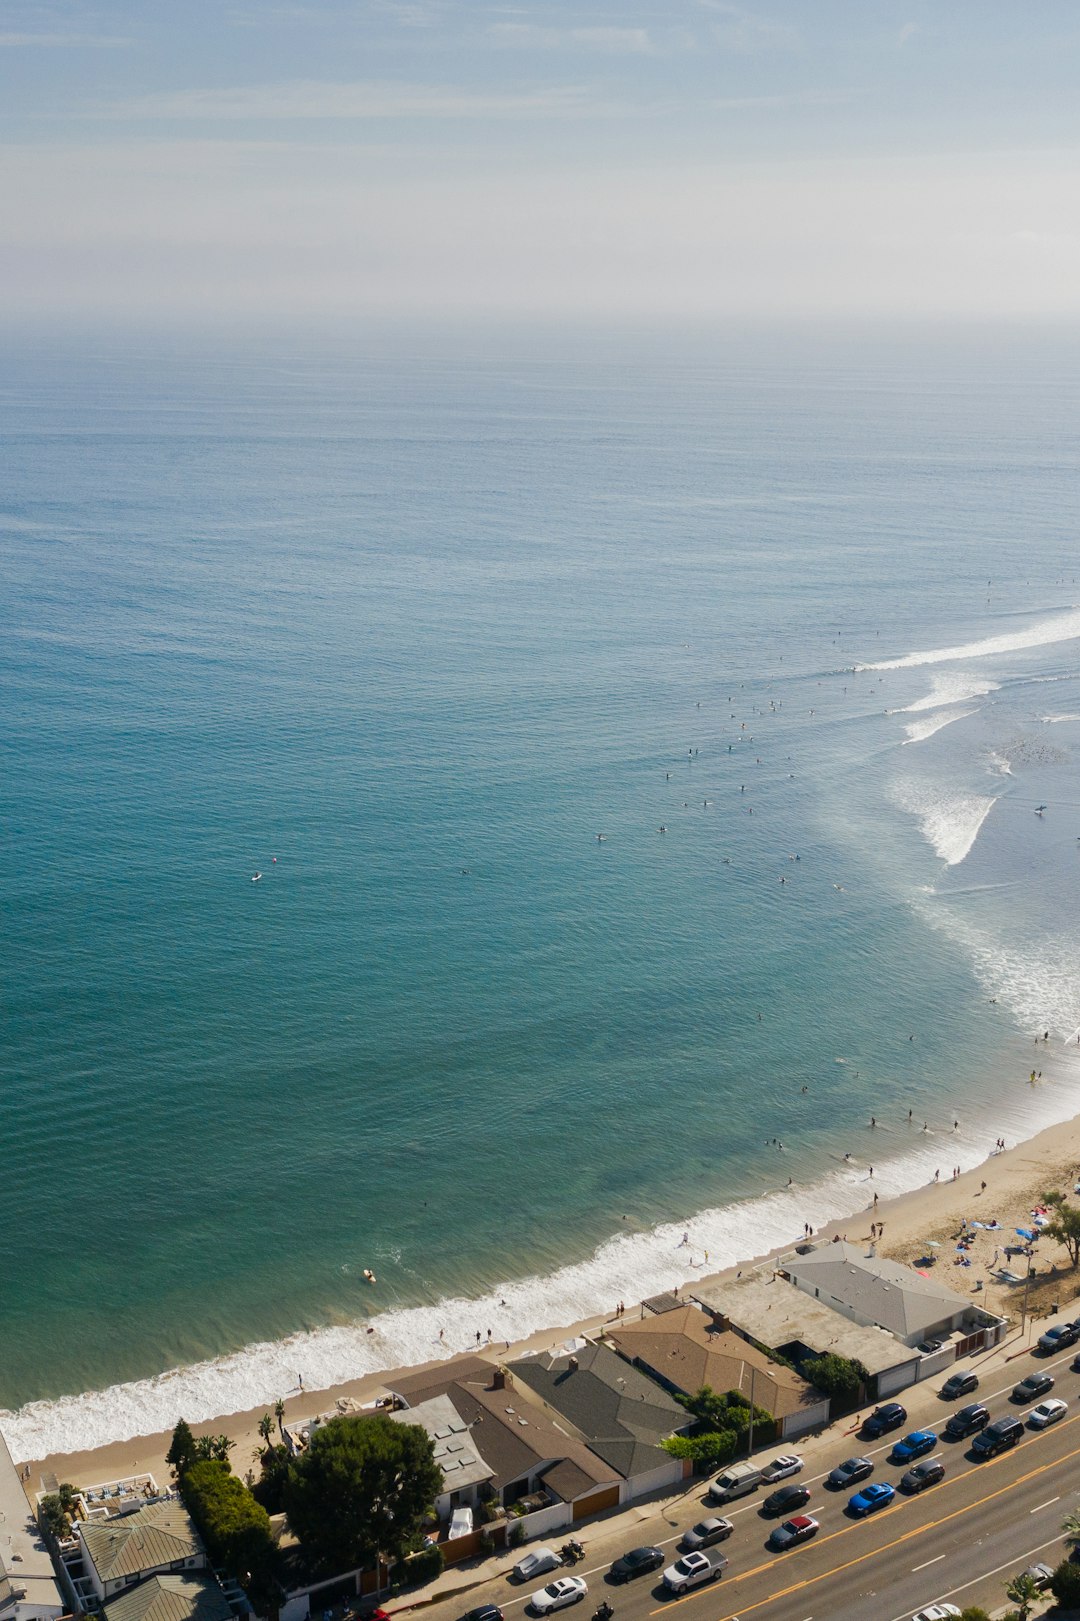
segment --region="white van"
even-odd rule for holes
[[[756,1465],[746,1460],[732,1464],[712,1482],[707,1495],[712,1502],[727,1502],[756,1490],[762,1479],[761,1469]]]

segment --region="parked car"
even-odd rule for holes
[[[1018,1403],[1026,1403],[1037,1400],[1048,1393],[1055,1385],[1054,1377],[1047,1372],[1039,1371],[1029,1375],[1014,1386],[1010,1399]]]
[[[466,1612],[459,1621],[504,1621],[504,1615],[501,1608],[493,1604],[485,1604]]]
[[[958,1607],[950,1603],[942,1602],[931,1606],[918,1612],[912,1617],[912,1621],[947,1621],[951,1618],[960,1617],[962,1613]]]
[[[805,1506],[811,1496],[809,1487],[799,1484],[784,1486],[766,1498],[762,1504],[760,1512],[767,1517],[777,1517],[788,1515],[794,1510]]]
[[[1024,1574],[1030,1577],[1041,1593],[1049,1588],[1053,1575],[1052,1567],[1042,1562],[1038,1562],[1028,1567]]]
[[[587,1595],[588,1590],[586,1581],[582,1577],[568,1576],[559,1578],[531,1596],[528,1605],[534,1615],[547,1615],[563,1608],[583,1601]]]
[[[1080,1329],[1074,1321],[1053,1326],[1042,1334],[1037,1342],[1039,1350],[1048,1355],[1068,1348],[1080,1341]]]
[[[950,1416],[945,1426],[945,1434],[952,1439],[963,1439],[984,1429],[990,1421],[990,1410],[982,1403],[972,1403],[958,1410]]]
[[[918,1351],[924,1355],[931,1355],[942,1349],[944,1342],[938,1339],[930,1338],[920,1343],[917,1347]]]
[[[722,1553],[695,1551],[683,1555],[663,1573],[663,1583],[670,1592],[679,1594],[718,1579],[729,1562]]]
[[[942,1398],[948,1400],[954,1400],[963,1395],[972,1394],[979,1386],[978,1376],[970,1370],[952,1374],[945,1382],[940,1392]]]
[[[848,1502],[848,1511],[856,1517],[864,1517],[887,1506],[895,1499],[895,1488],[887,1482],[871,1482],[858,1493],[854,1494]]]
[[[686,1551],[696,1551],[719,1543],[730,1537],[734,1530],[733,1522],[726,1518],[711,1516],[702,1520],[683,1535],[679,1546]]]
[[[826,1478],[826,1485],[837,1490],[845,1489],[870,1475],[873,1471],[874,1465],[870,1459],[860,1456],[847,1459],[829,1472]]]
[[[910,1433],[895,1444],[892,1450],[892,1460],[898,1463],[907,1463],[933,1450],[937,1446],[938,1438],[935,1432],[928,1430],[917,1430]]]
[[[773,1530],[768,1540],[768,1545],[775,1550],[782,1551],[811,1539],[819,1529],[819,1522],[811,1516],[795,1516]]]
[[[664,1554],[660,1548],[652,1545],[645,1545],[633,1549],[614,1561],[608,1574],[614,1582],[621,1583],[661,1568],[664,1563]]]
[[[1060,1398],[1051,1398],[1037,1405],[1027,1416],[1027,1422],[1034,1429],[1044,1429],[1060,1421],[1068,1411],[1068,1403]]]
[[[513,1579],[522,1583],[530,1581],[553,1570],[560,1568],[562,1563],[560,1556],[552,1549],[544,1545],[527,1554],[514,1566],[511,1574]]]
[[[804,1465],[802,1457],[794,1454],[781,1454],[762,1471],[762,1479],[765,1483],[774,1484],[798,1474],[802,1469]]]
[[[875,1409],[864,1421],[861,1428],[861,1433],[869,1438],[879,1438],[883,1435],[901,1427],[907,1420],[907,1411],[899,1402],[889,1402]]]
[[[901,1478],[900,1487],[905,1493],[914,1494],[938,1482],[945,1476],[945,1464],[938,1458],[925,1459],[906,1472]]]

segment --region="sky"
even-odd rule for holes
[[[0,0],[0,283],[4,318],[515,318],[751,320],[906,319],[1072,321],[1080,314],[1080,12],[1075,0],[750,0],[571,0],[279,0]]]

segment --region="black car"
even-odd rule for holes
[[[809,1500],[811,1494],[807,1486],[800,1484],[784,1485],[765,1499],[761,1506],[761,1513],[769,1517],[786,1516],[803,1507]]]
[[[649,1545],[635,1548],[619,1558],[612,1565],[609,1572],[611,1580],[619,1583],[628,1581],[638,1576],[657,1570],[664,1565],[665,1556],[660,1548]]]
[[[874,1464],[870,1459],[861,1456],[849,1458],[830,1471],[826,1478],[826,1485],[835,1490],[843,1490],[867,1477],[873,1472]]]
[[[903,1475],[900,1480],[900,1488],[905,1492],[914,1494],[939,1481],[944,1477],[945,1471],[944,1465],[939,1459],[931,1458],[921,1461]]]
[[[989,1409],[981,1403],[972,1403],[956,1411],[947,1421],[944,1432],[946,1436],[955,1439],[963,1439],[984,1429],[990,1421]]]
[[[1039,1351],[1049,1356],[1076,1344],[1080,1337],[1080,1330],[1074,1322],[1053,1326],[1040,1336],[1037,1343]]]
[[[861,1428],[861,1433],[868,1438],[877,1438],[904,1425],[907,1420],[907,1411],[900,1403],[890,1402],[874,1410],[864,1421]]]
[[[1007,1416],[994,1421],[972,1441],[971,1454],[978,1459],[993,1457],[1016,1444],[1025,1437],[1025,1429],[1020,1420],[1012,1416]]]
[[[972,1371],[956,1372],[947,1379],[940,1392],[941,1397],[946,1400],[954,1400],[964,1395],[972,1394],[979,1386],[978,1376]]]
[[[495,1604],[486,1604],[468,1611],[461,1617],[461,1621],[504,1621],[503,1611]]]
[[[1018,1383],[1011,1392],[1010,1399],[1015,1402],[1025,1404],[1037,1400],[1049,1392],[1054,1386],[1055,1381],[1053,1376],[1046,1372],[1034,1372]]]

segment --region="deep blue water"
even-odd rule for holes
[[[8,345],[0,394],[0,623],[5,1025],[0,1087],[5,1171],[0,1199],[0,1406],[39,1405],[4,1423],[16,1452],[171,1424],[177,1399],[152,1376],[264,1342],[263,1351],[184,1376],[188,1417],[269,1399],[299,1362],[307,1384],[432,1352],[436,1321],[463,1343],[497,1311],[500,1337],[654,1286],[674,1264],[663,1223],[688,1224],[719,1262],[784,1237],[794,1218],[788,1175],[807,1210],[851,1197],[842,1152],[903,1186],[920,1152],[973,1163],[1006,1125],[1015,1138],[1036,1107],[1018,1088],[1038,1020],[1063,1044],[1080,1021],[1076,880],[1078,714],[1077,357],[913,352],[665,353],[660,346],[431,359],[279,342],[241,349]],[[962,1122],[946,1149],[911,1140],[909,1106],[938,1132]],[[1074,1113],[1064,1077],[1042,1112]],[[54,1399],[137,1381],[81,1406]],[[854,672],[923,652],[930,662]]]

